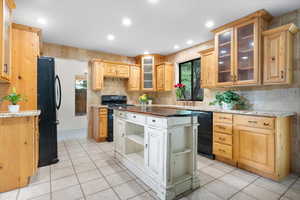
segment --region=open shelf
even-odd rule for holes
[[[237,69],[240,70],[242,71],[245,70],[253,70],[255,68],[252,66],[248,66],[250,67],[241,67]]]
[[[231,41],[227,41],[229,42],[220,43],[219,46],[221,47],[231,44]]]
[[[239,49],[238,51],[241,53],[248,53],[254,51],[254,49],[253,48],[250,48],[246,49]]]
[[[240,38],[241,40],[252,39],[254,35],[252,34],[249,35],[241,37]]]
[[[224,58],[232,56],[229,54],[225,54],[221,56],[218,57],[220,58]]]
[[[172,153],[176,156],[177,156],[189,153],[193,152],[192,151],[192,149],[191,149],[187,148],[189,149],[185,149],[182,151],[176,151]]]
[[[127,139],[128,139],[138,144],[143,145],[144,145],[144,138],[143,134],[133,134],[131,135],[127,135]]]
[[[126,155],[126,156],[130,161],[135,163],[140,167],[144,167],[144,151],[139,151],[141,152],[131,153]]]

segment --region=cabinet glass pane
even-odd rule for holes
[[[237,72],[239,82],[240,81],[251,80],[253,80],[254,64],[254,24],[251,24],[244,26],[237,29],[237,34],[238,40],[237,38],[238,50],[237,48],[238,54]]]
[[[231,40],[232,31],[228,31],[223,33],[218,36],[218,83],[227,82],[233,81],[231,79]]]
[[[144,75],[143,73],[144,79],[144,88],[148,88],[149,89],[153,88],[153,57],[146,57],[144,58],[143,59],[143,63]]]

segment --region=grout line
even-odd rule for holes
[[[295,185],[298,180],[300,180],[300,178],[298,175],[298,179],[297,177],[291,185],[290,183],[290,185],[285,192],[281,195],[279,199],[281,199],[292,187],[293,186]],[[289,197],[288,199],[290,199]]]
[[[91,159],[90,155],[85,148],[84,150],[87,154],[87,155],[89,158],[93,163],[96,167],[97,171],[101,174],[103,178],[106,182],[108,184],[109,188],[105,189],[106,190],[110,189],[114,192],[118,199],[119,198],[121,200],[121,199],[114,189],[113,188],[105,177],[104,175],[98,167],[95,162],[95,160]],[[101,153],[107,154],[108,155],[106,152],[97,145],[96,145],[98,149],[102,150],[102,151],[104,152],[100,152]],[[101,191],[99,191],[95,193],[93,194],[95,194],[99,192]],[[84,147],[80,144],[82,148]],[[91,193],[90,195],[92,195]]]
[[[83,196],[83,199],[86,199],[86,197],[81,184],[78,177],[77,173],[75,169],[75,166],[71,158],[70,153],[68,148],[66,148],[66,150],[68,154],[72,164],[72,169],[73,169],[78,182]],[[81,147],[81,145],[77,140],[76,138],[76,140],[80,145]],[[80,199],[79,197],[78,199]]]

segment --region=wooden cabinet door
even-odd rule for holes
[[[286,47],[286,32],[277,32],[277,33],[265,36],[264,37],[264,84],[280,83],[284,83],[286,80],[286,58],[285,54],[287,50],[285,47]]]
[[[117,118],[118,119],[114,120],[114,138],[116,151],[123,155],[125,151],[124,146],[125,148],[125,140],[124,138],[125,134],[125,130],[126,126],[125,125],[125,121],[122,120]]]
[[[165,79],[165,72],[164,74],[165,65],[160,65],[156,67],[156,73],[157,87],[157,91],[164,91]]]
[[[104,66],[105,71],[104,72],[104,76],[111,77],[115,77],[117,76],[117,72],[116,65],[114,64],[109,63],[105,63]]]
[[[11,25],[12,19],[12,11],[7,2],[7,0],[2,0],[1,3],[2,4],[0,8],[1,8],[2,20],[2,25],[0,29],[2,34],[1,33],[0,46],[0,52],[2,56],[0,58],[0,81],[9,82],[11,78],[12,72],[11,74],[12,68],[11,70],[12,64],[11,65],[12,45],[12,23]]]
[[[213,49],[209,49],[204,52],[200,52],[201,56],[201,80],[200,84],[201,88],[211,88],[215,86],[215,72],[216,74],[215,67],[215,58],[214,49],[212,48]]]
[[[274,131],[270,130],[262,129],[247,127],[237,126],[234,133],[236,138],[235,148],[237,147],[239,148],[234,150],[237,151],[237,157],[238,163],[258,170],[270,174],[274,173],[275,169],[275,142]]]
[[[116,67],[116,71],[117,77],[122,78],[129,78],[129,66],[125,65],[117,65]]]
[[[131,91],[139,91],[140,89],[140,83],[141,71],[140,67],[135,66],[131,66],[130,69],[130,74],[128,82],[128,90]]]
[[[101,90],[103,87],[104,77],[103,79],[104,75],[103,63],[101,62],[94,62],[92,66],[92,89],[95,90]]]
[[[150,173],[156,177],[161,180],[163,177],[163,165],[164,155],[164,143],[163,145],[164,139],[164,134],[162,134],[161,130],[157,130],[152,128],[147,128],[146,131],[146,150],[145,148],[146,153],[145,155],[146,165],[150,172]]]
[[[260,67],[259,58],[259,50],[258,43],[259,39],[258,26],[258,19],[253,20],[236,26],[234,31],[235,35],[234,40],[235,48],[235,58],[234,56],[235,61],[234,76],[234,85],[251,85],[258,84],[260,79],[259,74]]]
[[[216,50],[215,51],[216,55],[215,59],[217,70],[217,74],[216,85],[219,86],[229,86],[233,85],[233,79],[234,73],[233,75],[234,63],[234,47],[233,42],[234,36],[234,32],[233,28],[230,28],[215,34],[215,46]]]
[[[108,128],[107,130],[108,125],[108,121],[107,114],[101,115],[100,113],[99,124],[100,122],[99,128],[100,126],[99,130],[99,134],[100,138],[107,138]]]

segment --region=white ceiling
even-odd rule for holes
[[[66,45],[94,50],[98,50],[122,55],[133,56],[141,54],[147,49],[150,53],[167,54],[175,52],[174,45],[178,44],[181,49],[212,39],[212,35],[209,30],[211,30],[205,27],[206,20],[213,20],[216,27],[246,15],[259,9],[265,8],[273,15],[277,16],[289,11],[300,8],[300,0],[188,0],[161,0],[156,4],[151,4],[146,0],[15,0],[17,7],[14,13],[15,22],[28,25],[39,27],[43,29],[43,37],[46,42],[56,43]],[[121,23],[123,17],[128,17],[132,19],[132,27],[124,27]],[[45,18],[48,24],[42,25],[37,22],[37,18]],[[106,38],[108,34],[115,34],[115,41],[109,41]],[[190,39],[195,42],[191,45],[187,45],[186,41]]]

